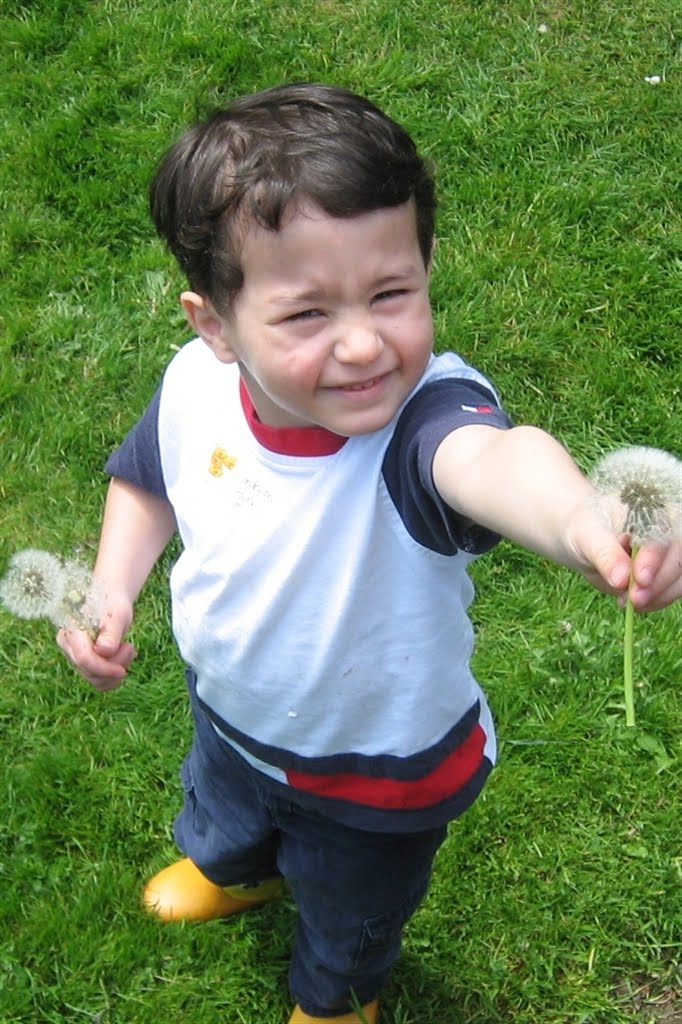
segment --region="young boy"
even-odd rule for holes
[[[435,358],[428,287],[433,245],[435,199],[432,178],[408,135],[369,102],[340,88],[295,84],[246,97],[186,132],[163,160],[150,191],[154,221],[190,282],[180,301],[196,336],[174,357],[148,410],[107,464],[112,477],[95,573],[106,583],[108,604],[96,642],[80,631],[60,632],[59,643],[76,668],[101,691],[119,686],[136,653],[125,637],[143,581],[177,529],[184,549],[171,574],[174,634],[186,663],[195,724],[194,744],[183,768],[185,802],[174,829],[185,858],[154,877],[145,890],[145,906],[165,920],[202,920],[241,912],[276,897],[285,878],[300,911],[289,980],[295,1006],[290,1024],[357,1021],[355,998],[374,1023],[380,992],[400,951],[401,932],[427,890],[431,863],[450,822],[477,797],[495,760],[495,737],[489,708],[469,666],[472,649],[470,562],[505,536],[580,572],[602,590],[623,596],[632,570],[626,540],[615,536],[591,505],[592,488],[560,445],[537,428],[511,425],[487,379],[452,353]],[[664,606],[680,596],[679,546],[642,548],[634,563],[633,600],[640,611]]]

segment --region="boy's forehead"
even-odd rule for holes
[[[242,255],[242,267],[245,289],[267,305],[282,305],[318,301],[328,293],[349,294],[358,289],[388,287],[390,283],[423,274],[424,266],[415,228],[411,228],[411,212],[395,208],[357,217],[335,218],[309,210],[294,213],[278,233],[259,227],[246,237]]]
[[[354,249],[354,258],[370,258],[373,252],[387,258],[418,247],[416,206],[412,198],[406,203],[393,207],[386,207],[344,217],[333,216],[311,201],[298,201],[290,203],[283,213],[279,228],[275,230],[262,226],[254,220],[243,226],[241,234],[243,269],[247,269],[250,261],[259,266],[274,267],[281,263],[286,276],[295,274],[297,266],[292,257],[306,261],[320,259],[333,262],[342,255],[338,248]]]

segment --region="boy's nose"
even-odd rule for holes
[[[340,362],[367,365],[375,361],[384,348],[383,340],[371,322],[347,324],[340,333],[334,349],[335,358]]]

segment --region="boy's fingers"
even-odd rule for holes
[[[648,544],[642,547],[635,560],[634,571],[636,581],[643,586],[649,586],[655,578],[663,580],[666,585],[675,581],[682,582],[682,538],[666,546],[654,543]]]
[[[643,611],[651,611],[663,608],[682,597],[682,539],[666,546],[659,544],[645,544],[635,558],[633,567],[634,583],[631,589],[631,597],[636,609]]]
[[[634,559],[633,568],[633,574],[635,582],[642,587],[650,586],[663,566],[667,553],[666,547],[656,544],[647,544],[641,548]]]
[[[110,657],[116,653],[123,644],[125,636],[132,622],[129,614],[114,607],[103,616],[95,643],[96,650],[104,657]]]
[[[600,591],[613,595],[621,594],[626,591],[630,580],[630,563],[629,548],[627,536],[615,534],[609,522],[596,510],[591,500],[580,504],[575,510],[567,539],[568,548],[573,551],[575,558],[574,568],[579,569],[591,584]]]
[[[137,654],[135,648],[127,642],[120,643],[110,654],[98,651],[87,633],[81,630],[73,630],[61,629],[57,636],[57,643],[76,670],[88,680],[96,689],[104,691],[116,688],[124,681],[129,666]]]
[[[119,665],[127,669],[130,665],[137,655],[137,650],[133,645],[127,642],[122,642],[116,652],[106,661]]]
[[[632,594],[632,600],[634,606],[638,612],[651,612],[663,609],[677,601],[682,597],[682,593],[679,584],[675,583],[664,590],[653,593],[649,590],[639,589]]]
[[[597,573],[603,585],[599,588],[612,593],[618,593],[626,590],[630,579],[630,557],[624,546],[622,537],[620,541],[610,530],[597,526],[588,534],[589,540],[585,546],[584,554],[591,569]],[[588,578],[594,574],[587,572]]]
[[[104,658],[114,658],[122,648],[130,648],[131,645],[123,641],[123,631],[116,629],[105,627],[98,634],[94,642],[94,648],[96,652]]]

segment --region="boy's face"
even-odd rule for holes
[[[433,327],[428,292],[428,275],[417,239],[415,204],[410,203],[348,218],[333,218],[311,204],[288,213],[278,233],[253,225],[246,232],[242,252],[243,285],[228,316],[218,316],[206,301],[190,292],[182,296],[190,321],[222,361],[237,361],[257,412],[263,423],[277,427],[317,425],[348,437],[384,428],[420,379],[433,349]]]

